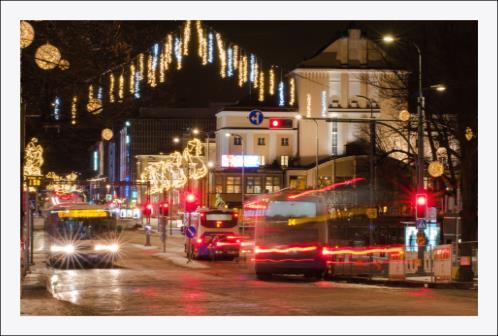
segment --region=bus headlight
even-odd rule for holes
[[[51,252],[62,252],[67,254],[71,254],[75,252],[75,249],[73,245],[69,244],[65,245],[52,245],[50,248]]]
[[[95,246],[95,250],[98,251],[106,251],[110,252],[115,253],[119,251],[119,245],[114,243],[115,244],[102,245],[104,244],[98,244]]]

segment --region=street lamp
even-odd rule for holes
[[[180,141],[179,137],[174,137],[173,139],[173,143],[178,144]]]
[[[244,143],[243,138],[241,135],[232,133],[224,133],[227,138],[233,137],[240,138],[242,149],[241,154],[242,152],[242,159],[241,180],[241,186],[242,187],[241,198],[242,208],[243,210],[245,191],[245,160]],[[244,229],[245,231],[244,223],[242,223],[242,235],[244,235]]]
[[[206,160],[208,169],[207,180],[207,191],[206,195],[207,197],[207,201],[206,203],[209,209],[210,203],[210,169],[214,168],[215,164],[214,162],[210,161],[210,152],[209,154],[210,145],[211,133],[214,137],[214,132],[210,131],[202,131],[206,136]],[[192,129],[192,134],[197,135],[198,135],[202,132],[197,128],[193,128],[195,129]]]
[[[200,133],[199,129],[195,128],[192,130],[192,132],[194,135],[198,135]]]
[[[318,125],[318,123],[316,119],[312,118],[308,118],[304,119],[305,120],[311,120],[315,122],[316,130],[315,137],[316,141],[315,160],[315,189],[317,189],[319,185],[318,183],[319,173],[318,157],[319,149]],[[303,119],[303,116],[300,114],[295,114],[294,118],[299,121],[303,120]]]

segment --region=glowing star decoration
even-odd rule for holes
[[[295,80],[294,78],[290,78],[289,83],[289,105],[292,106],[295,104]]]
[[[191,21],[189,20],[188,19],[185,23],[184,27],[183,36],[183,54],[184,56],[188,56],[189,54],[189,46],[191,35]]]
[[[226,65],[226,53],[224,48],[223,41],[220,34],[216,33],[217,46],[218,50],[218,54],[220,61],[220,74],[221,78],[225,78],[226,76],[226,71],[225,73]]]
[[[113,136],[113,133],[111,129],[107,128],[106,128],[102,130],[101,135],[102,139],[103,139],[107,141],[111,140]]]
[[[433,177],[438,177],[444,174],[444,166],[438,161],[434,161],[429,164],[428,169],[429,174]]]
[[[60,118],[60,106],[61,104],[60,99],[59,97],[55,97],[53,104],[52,102],[53,108],[53,115],[55,120],[59,120]]]
[[[312,98],[310,93],[307,93],[306,96],[306,117],[310,118],[311,116],[311,110]]]
[[[109,101],[110,103],[114,103],[115,101],[114,91],[115,89],[115,80],[114,75],[111,71],[109,79]]]
[[[130,94],[134,94],[135,90],[135,66],[132,62],[132,64],[130,64],[129,77],[129,92]]]
[[[249,78],[250,82],[253,83],[255,79],[254,76],[255,76],[254,72],[255,62],[255,55],[253,54],[250,55],[249,64],[249,73],[250,71]]]
[[[322,117],[326,117],[327,115],[327,95],[326,91],[321,91],[321,115]]]
[[[212,64],[214,61],[214,37],[212,33],[209,33],[208,36],[208,63]]]
[[[29,46],[32,42],[34,39],[35,33],[34,29],[31,24],[26,21],[21,21],[20,24],[20,46],[21,48],[25,48]]]
[[[180,38],[176,37],[175,39],[174,46],[174,50],[175,58],[177,62],[177,70],[180,70],[182,67],[182,42]]]
[[[118,96],[120,103],[123,100],[124,96],[124,76],[122,72],[119,77],[118,84]]]
[[[72,97],[71,108],[71,124],[75,125],[76,124],[77,110],[77,106],[78,98],[76,95]]]
[[[258,101],[263,102],[264,100],[265,89],[264,86],[264,71],[261,71],[259,78],[259,90]]]
[[[278,86],[279,102],[279,106],[284,106],[285,104],[284,87],[284,83],[281,81],[280,81]]]
[[[42,146],[38,142],[38,138],[32,138],[25,148],[24,153],[24,163],[23,176],[42,176],[41,170],[41,166],[42,166],[44,162],[43,157],[43,150]]]
[[[268,90],[269,88],[269,94],[273,96],[275,93],[275,73],[273,68],[272,66],[269,70],[269,85]]]
[[[207,175],[208,170],[202,158],[203,144],[199,139],[195,139],[188,141],[187,146],[183,152],[183,157],[186,162],[186,164],[188,171],[187,175],[190,179],[197,180]]]
[[[232,49],[233,49],[233,69],[236,70],[238,69],[239,57],[239,49],[238,45],[234,45]]]
[[[52,45],[47,43],[37,48],[35,55],[35,62],[37,66],[44,70],[48,70],[53,69],[58,66],[61,59],[61,55],[59,49]]]
[[[233,50],[232,48],[228,48],[227,51],[227,77],[232,77],[233,75]]]

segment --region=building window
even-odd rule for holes
[[[289,146],[289,138],[281,138],[281,146]]]
[[[241,193],[241,189],[240,187],[241,183],[241,179],[240,177],[232,176],[227,176],[226,179],[226,193]]]
[[[334,155],[338,155],[338,137],[337,122],[331,122],[332,131],[331,134],[331,154]]]
[[[276,176],[266,176],[265,179],[265,188],[266,192],[271,193],[276,192],[280,190],[280,177]]]
[[[242,141],[243,140],[239,137],[234,137],[233,140],[233,144],[236,145],[241,145]]]
[[[223,177],[221,176],[216,176],[215,181],[215,192],[218,193],[223,193]]]
[[[288,156],[281,156],[281,166],[288,166],[288,162],[289,158]]]
[[[261,193],[261,178],[258,176],[250,176],[246,178],[246,193],[249,194],[257,194]]]
[[[258,137],[257,145],[258,144],[260,146],[264,146],[265,144],[265,138],[263,137]]]

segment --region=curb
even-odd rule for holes
[[[460,282],[450,283],[430,283],[421,281],[393,280],[374,280],[366,278],[348,277],[339,277],[329,277],[328,280],[335,281],[341,281],[351,283],[360,283],[393,287],[423,288],[448,289],[458,289],[473,290],[477,290],[477,288],[473,282],[465,283]]]

